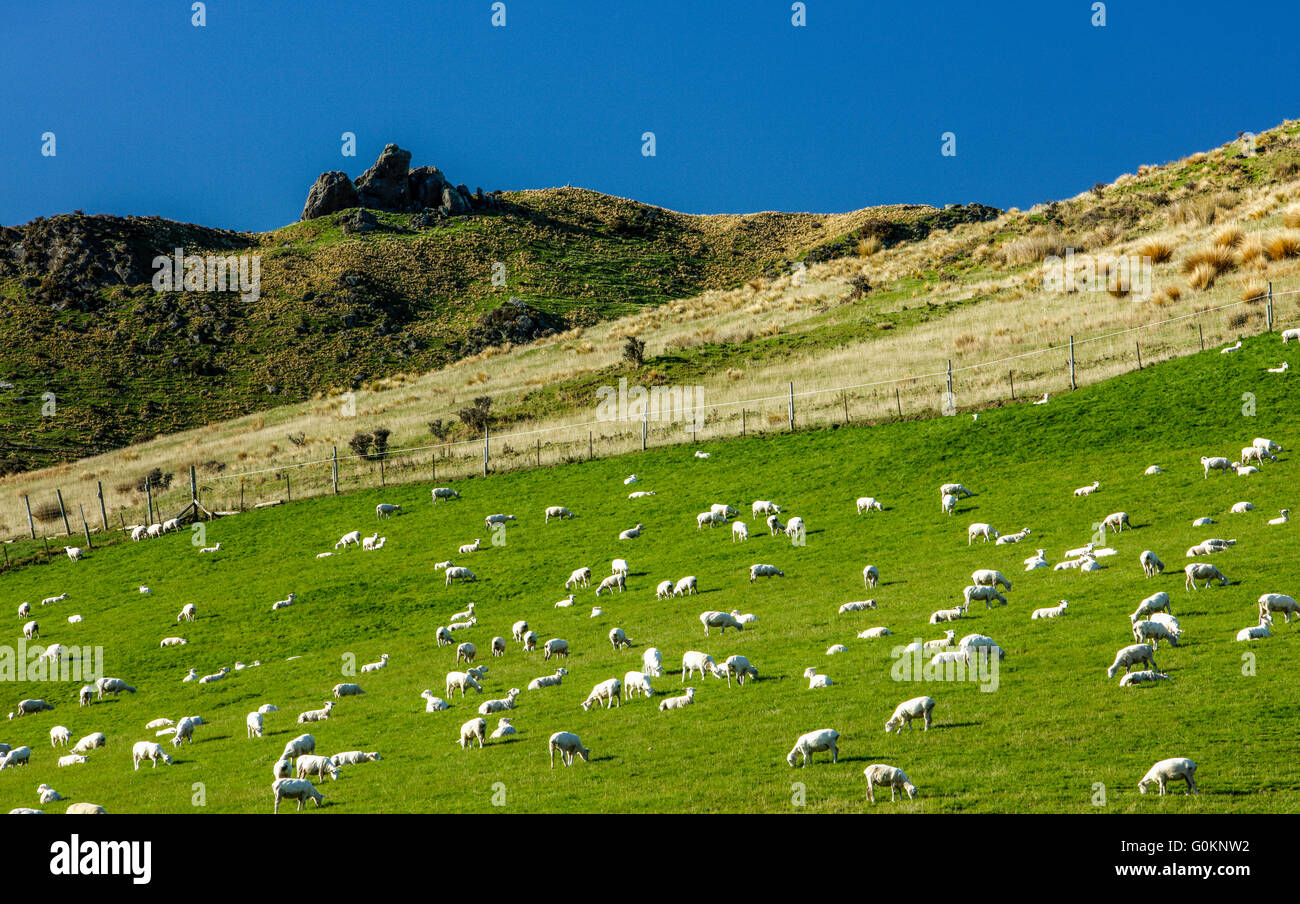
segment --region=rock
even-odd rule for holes
[[[311,188],[300,218],[306,220],[334,213],[338,211],[361,206],[357,191],[345,172],[335,171],[322,173]]]
[[[481,317],[477,324],[470,329],[461,350],[461,354],[470,355],[489,347],[507,343],[522,344],[538,338],[555,334],[569,328],[564,318],[532,308],[517,298],[513,298]]]
[[[416,210],[439,207],[442,203],[444,189],[448,184],[444,176],[438,168],[431,166],[423,166],[410,170],[408,177],[408,195],[411,206]]]
[[[468,196],[456,188],[447,185],[442,191],[441,207],[445,209],[448,215],[455,216],[462,215],[470,212],[471,208]]]
[[[362,205],[379,209],[395,211],[406,210],[410,204],[408,176],[411,153],[389,143],[384,149],[375,163],[356,180],[355,186]]]
[[[345,214],[339,217],[338,222],[345,234],[373,231],[381,226],[374,214],[364,208],[360,208],[350,214]]]

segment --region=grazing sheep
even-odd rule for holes
[[[586,699],[580,705],[583,710],[587,711],[595,704],[603,701],[604,708],[608,709],[612,705],[621,706],[622,682],[615,677],[596,684]]]
[[[1063,614],[1069,606],[1067,600],[1061,600],[1056,606],[1040,608],[1034,610],[1031,615],[1031,620],[1056,618]]]
[[[697,514],[697,530],[702,528],[707,525],[711,528],[716,524],[725,523],[726,519],[722,514],[711,511]]]
[[[1272,637],[1271,632],[1272,620],[1270,615],[1266,613],[1259,616],[1259,625],[1242,629],[1236,634],[1236,640],[1240,642],[1257,640]]]
[[[1008,604],[1006,598],[997,592],[996,588],[992,586],[979,586],[971,585],[963,588],[964,609],[968,610],[971,601],[984,601],[987,609],[991,609],[994,599],[1004,605]]]
[[[1149,475],[1154,475],[1164,473],[1164,469],[1157,465],[1151,465],[1145,470],[1144,474]]]
[[[472,543],[459,546],[458,551],[459,554],[464,555],[469,554],[479,549],[481,545],[481,538],[476,538]]]
[[[687,651],[682,657],[682,676],[680,680],[684,681],[698,671],[702,679],[706,673],[712,673],[715,668],[716,664],[711,655],[697,651]]]
[[[334,546],[335,551],[341,548],[346,549],[347,546],[352,545],[360,546],[361,540],[361,534],[359,530],[355,530],[345,534]]]
[[[140,763],[148,758],[152,763],[152,768],[155,768],[160,760],[166,765],[172,765],[172,759],[158,743],[146,741],[142,741],[134,744],[132,752],[134,770],[138,771]]]
[[[545,509],[545,523],[549,523],[552,518],[563,519],[571,519],[575,517],[574,513],[562,506],[552,506]]]
[[[738,515],[738,511],[729,505],[725,504],[713,504],[710,508],[711,512],[716,515],[721,515],[724,523],[728,520]]]
[[[589,762],[591,750],[582,746],[579,736],[573,733],[565,731],[560,731],[551,735],[548,741],[548,746],[551,768],[554,768],[555,753],[559,750],[564,765],[572,766],[575,754],[585,762]]]
[[[618,539],[622,540],[629,539],[634,539],[639,537],[643,529],[643,525],[639,523],[634,527],[623,531],[618,534]]]
[[[1082,497],[1090,495],[1098,490],[1100,485],[1099,481],[1094,481],[1091,485],[1078,488],[1073,491],[1075,497]]]
[[[1261,448],[1274,453],[1284,451],[1280,445],[1267,438],[1257,437],[1252,441],[1252,445],[1258,448]]]
[[[955,511],[958,499],[955,495],[949,494],[944,494],[941,498],[941,511],[948,515],[952,515]]]
[[[15,714],[19,717],[44,711],[52,711],[55,707],[42,699],[24,699],[19,702]]]
[[[625,700],[629,700],[638,693],[647,698],[653,696],[654,692],[648,676],[640,671],[628,671],[624,677],[622,686]]]
[[[496,525],[503,525],[510,521],[516,521],[515,516],[507,514],[493,514],[485,517],[485,526],[490,530]]]
[[[742,521],[737,521],[732,523],[732,541],[746,541],[749,536],[748,529],[746,523]]]
[[[1259,611],[1261,615],[1279,612],[1284,615],[1284,623],[1289,625],[1289,615],[1294,614],[1300,615],[1300,604],[1291,596],[1273,593],[1265,593],[1258,598]]]
[[[25,638],[30,640],[39,638],[39,624],[34,620],[24,623],[23,632]]]
[[[480,704],[479,711],[480,715],[486,715],[514,708],[514,700],[522,692],[517,688],[512,688],[507,694],[505,698],[487,700]]]
[[[674,587],[672,596],[678,596],[697,594],[697,578],[693,575],[689,575],[679,580]]]
[[[297,758],[295,773],[297,778],[302,779],[313,777],[323,781],[327,774],[332,780],[337,781],[339,770],[329,757],[310,755],[304,755]]]
[[[1152,577],[1163,572],[1164,568],[1163,562],[1157,557],[1155,553],[1149,550],[1145,550],[1140,555],[1140,562],[1143,568],[1145,577]]]
[[[122,692],[128,692],[134,694],[136,689],[128,685],[121,678],[116,678],[104,677],[97,680],[96,685],[98,693],[98,699],[102,700],[105,693],[111,693],[116,697]]]
[[[334,754],[329,758],[335,767],[341,767],[347,765],[359,765],[368,762],[381,761],[383,758],[376,752],[350,751]]]
[[[184,606],[176,619],[177,623],[183,620],[192,622],[196,619],[197,611],[195,605],[191,603]]]
[[[1195,590],[1197,581],[1204,581],[1207,590],[1212,580],[1218,580],[1221,586],[1227,586],[1229,581],[1214,565],[1207,563],[1192,563],[1185,566],[1186,581],[1185,586],[1187,590]]]
[[[18,618],[26,618],[30,616],[31,612],[31,607],[29,602],[23,602],[18,609]]]
[[[978,586],[987,586],[995,588],[1000,585],[1004,586],[1007,591],[1012,589],[1010,582],[999,571],[991,569],[981,569],[973,572],[971,576],[974,584]]]
[[[802,754],[802,761],[801,766],[806,767],[812,759],[814,752],[829,751],[832,757],[832,763],[838,763],[838,752],[837,741],[840,733],[833,729],[822,729],[809,732],[799,736],[786,758],[789,765],[794,768],[796,755]]]
[[[433,488],[431,492],[433,505],[440,499],[460,499],[460,494],[451,488],[441,487],[439,488]]]
[[[848,602],[839,606],[838,614],[844,614],[848,612],[869,610],[873,610],[877,608],[876,602],[873,598],[868,600]]]
[[[529,626],[526,620],[519,620],[512,625],[512,636],[515,641],[522,642],[524,633],[528,631]]]
[[[1165,673],[1159,672],[1152,670],[1141,670],[1126,673],[1120,680],[1120,686],[1125,687],[1148,683],[1153,683],[1163,680],[1173,680]]]
[[[673,595],[673,590],[675,585],[673,580],[669,579],[659,583],[656,592],[656,598],[659,600],[667,599]]]
[[[612,574],[621,574],[626,577],[630,570],[630,567],[626,560],[621,558],[614,558],[611,563],[611,570]]]
[[[975,495],[960,483],[948,483],[942,485],[939,489],[940,495],[953,495],[957,497],[970,497]]]
[[[1139,663],[1143,663],[1153,670],[1158,670],[1158,666],[1154,660],[1152,646],[1143,643],[1126,646],[1118,651],[1112,665],[1107,668],[1107,678],[1114,678],[1121,668],[1128,672]]]
[[[438,646],[450,645],[455,642],[450,632],[445,626],[440,626],[435,633]]]
[[[1280,510],[1280,515],[1278,518],[1270,519],[1267,523],[1270,525],[1279,525],[1287,523],[1289,519],[1289,509]]]
[[[1143,600],[1139,605],[1137,609],[1130,617],[1131,622],[1135,622],[1155,612],[1166,611],[1172,615],[1172,610],[1170,598],[1167,592],[1161,591]]]
[[[663,675],[662,666],[662,654],[657,648],[651,647],[644,651],[642,658],[644,672],[651,677],[660,677]]]
[[[263,715],[260,711],[255,711],[247,714],[246,719],[246,732],[248,738],[256,737],[260,739],[263,735],[264,724]],[[336,687],[335,692],[338,697],[338,688]]]
[[[525,652],[533,652],[536,650],[538,638],[534,631],[530,630],[524,634],[522,641]]]
[[[1166,793],[1167,782],[1174,780],[1185,780],[1187,787],[1186,793],[1199,793],[1195,781],[1196,763],[1188,758],[1169,758],[1155,763],[1138,783],[1140,793],[1146,794],[1147,786],[1154,782],[1158,787],[1160,797]]]
[[[64,726],[54,726],[50,731],[51,747],[66,746],[70,740],[70,730]]]
[[[758,518],[764,515],[775,515],[781,513],[781,508],[773,502],[760,500],[752,503],[752,513],[754,518]]]
[[[72,748],[71,752],[75,754],[84,754],[94,749],[105,747],[107,742],[106,737],[102,732],[94,732],[79,740],[76,745]]]
[[[1262,467],[1264,457],[1276,462],[1276,456],[1264,449],[1253,446],[1248,446],[1241,449],[1240,458],[1240,462],[1243,466],[1253,461]]]
[[[282,778],[274,781],[272,788],[274,799],[274,806],[273,813],[278,814],[278,806],[282,799],[295,799],[298,803],[297,810],[301,811],[307,799],[315,800],[319,808],[322,804],[324,795],[320,793],[309,780],[300,778]]]
[[[364,692],[360,685],[353,683],[341,683],[334,686],[332,690],[333,696],[337,699],[347,696],[354,696],[364,694]]]
[[[806,532],[805,524],[802,517],[796,516],[790,519],[785,529],[786,535],[793,541],[799,542],[805,536]]]
[[[0,770],[7,768],[13,768],[20,765],[25,766],[29,764],[31,749],[27,746],[20,746],[9,751],[0,758]],[[59,764],[62,765],[65,757],[60,759]],[[85,757],[77,757],[84,762]]]
[[[902,770],[886,764],[872,764],[864,769],[864,775],[867,779],[869,800],[874,803],[874,788],[878,786],[883,788],[888,786],[891,791],[891,802],[896,801],[896,792],[901,789],[906,793],[909,799],[914,799],[919,791]]]
[[[978,536],[982,536],[987,543],[991,538],[995,540],[1001,535],[990,524],[979,522],[971,524],[968,528],[968,546],[972,544],[974,539]]]
[[[747,678],[758,679],[758,672],[746,657],[738,655],[731,655],[721,665],[715,666],[713,673],[716,678],[726,678],[729,687],[731,683],[731,676],[735,675],[739,684],[743,687]]]
[[[709,636],[710,627],[719,627],[724,635],[728,626],[738,631],[743,631],[743,627],[730,613],[712,610],[701,613],[699,618],[705,629],[706,636]]]
[[[683,695],[664,699],[659,705],[659,711],[665,711],[679,709],[694,703],[694,687],[687,687]]]
[[[1204,477],[1208,478],[1209,471],[1214,470],[1227,471],[1232,469],[1232,462],[1228,459],[1224,457],[1206,457],[1202,456],[1200,461],[1204,469]]]
[[[579,585],[585,588],[590,586],[591,571],[590,568],[584,566],[573,571],[570,576],[565,582],[565,589],[570,589]]]
[[[83,550],[79,547],[65,547],[65,551],[71,561],[79,561],[83,556]]]
[[[933,698],[926,696],[922,696],[911,699],[899,704],[890,718],[885,724],[885,732],[897,731],[901,733],[904,726],[911,730],[911,721],[916,718],[923,718],[926,732],[932,723],[932,713],[935,703]]]
[[[554,674],[536,678],[529,682],[527,686],[527,690],[538,690],[546,687],[561,686],[563,677],[567,675],[568,671],[563,668],[558,668]]]
[[[778,516],[774,514],[768,516],[765,522],[769,529],[770,536],[774,536],[780,533],[784,533],[787,527],[781,523]]]
[[[326,701],[322,709],[301,712],[297,719],[298,723],[301,724],[324,721],[328,720],[334,705],[333,701]]]
[[[620,647],[627,648],[631,645],[622,628],[616,627],[611,629],[608,634],[608,638],[613,648],[617,651]]]
[[[1026,538],[1032,533],[1031,529],[1027,527],[1018,532],[1011,534],[999,536],[996,541],[996,545],[1005,545],[1017,543]]]
[[[624,574],[620,572],[611,575],[600,582],[596,589],[596,595],[600,596],[603,592],[608,591],[612,593],[615,587],[621,593],[625,588],[626,579]]]
[[[967,652],[971,651],[988,650],[990,655],[995,652],[999,660],[1005,659],[1005,650],[998,645],[993,639],[985,635],[977,634],[971,634],[962,638],[957,645],[959,649]]]
[[[421,697],[426,699],[426,703],[425,712],[428,713],[446,710],[450,707],[447,702],[433,695],[431,690],[427,689],[421,692]]]
[[[544,661],[548,661],[553,656],[563,656],[567,659],[569,655],[569,647],[567,641],[559,638],[552,638],[543,644]]]
[[[458,645],[456,652],[456,663],[457,665],[463,657],[467,665],[472,663],[476,655],[476,648],[474,644],[467,642]]]
[[[809,680],[809,689],[818,689],[833,686],[834,682],[827,676],[818,674],[815,667],[808,667],[804,673],[804,677]]]
[[[487,721],[480,717],[476,717],[463,724],[460,730],[459,743],[463,750],[472,748],[473,741],[477,739],[480,749],[483,748],[487,732]]]
[[[754,583],[758,577],[772,577],[770,576],[785,577],[784,573],[771,564],[755,564],[750,566],[750,583]]]
[[[83,686],[79,692],[79,706],[85,706],[92,705],[95,688],[92,686]],[[190,672],[193,677],[197,677],[197,672],[191,668]],[[185,680],[192,680],[189,676]]]
[[[446,674],[445,692],[448,698],[454,699],[454,689],[460,689],[463,698],[465,696],[469,687],[474,688],[477,693],[482,694],[482,688],[477,679],[466,672],[453,671]]]
[[[865,512],[876,511],[883,511],[883,507],[879,500],[873,497],[859,497],[856,502],[857,512],[860,515]]]
[[[310,754],[314,753],[315,745],[315,740],[313,736],[309,734],[303,734],[287,742],[280,758],[282,760],[288,760],[306,754]]]
[[[1154,651],[1158,651],[1158,644],[1161,639],[1168,640],[1174,647],[1178,646],[1180,632],[1169,628],[1162,621],[1148,620],[1140,620],[1132,623],[1132,632],[1134,641],[1139,643],[1150,642]]]
[[[866,565],[863,570],[863,578],[866,589],[872,588],[878,585],[880,580],[879,572],[876,566],[872,565]]]
[[[1293,339],[1300,343],[1300,328],[1293,328],[1282,331],[1281,337],[1284,344]]]
[[[860,639],[873,639],[892,635],[892,632],[886,627],[881,626],[867,629],[858,633],[857,636]]]
[[[445,585],[450,585],[457,579],[468,581],[477,581],[476,576],[467,568],[460,566],[449,566],[445,572],[446,576]]]
[[[387,504],[381,503],[376,506],[376,516],[377,520],[390,518],[394,514],[403,514],[401,506],[396,504]]]
[[[1132,530],[1130,518],[1127,512],[1116,512],[1107,516],[1102,522],[1103,529],[1121,532],[1126,525]]]

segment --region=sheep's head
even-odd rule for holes
[[[915,799],[918,792],[916,787],[911,782],[904,782],[903,787],[907,794],[909,799]]]

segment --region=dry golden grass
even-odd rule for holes
[[[1063,237],[1057,232],[1039,227],[1028,235],[1008,242],[1002,248],[1003,261],[1010,266],[1037,263],[1052,255],[1060,256],[1065,254],[1066,243]]]
[[[1183,261],[1182,268],[1185,273],[1193,273],[1203,268],[1210,268],[1216,277],[1220,274],[1235,267],[1237,263],[1236,253],[1230,248],[1215,244],[1210,245],[1190,252]]]
[[[1296,206],[1287,209],[1283,215],[1283,224],[1289,228],[1300,228],[1300,206]]]
[[[1145,240],[1137,246],[1137,254],[1141,257],[1150,259],[1153,264],[1165,263],[1171,260],[1176,249],[1176,245],[1166,237],[1152,237]]]
[[[1242,243],[1245,237],[1245,232],[1240,225],[1234,223],[1223,226],[1215,232],[1212,241],[1213,245],[1223,248],[1236,248]]]
[[[1206,263],[1201,263],[1196,265],[1189,275],[1189,285],[1193,290],[1204,291],[1213,286],[1219,271],[1213,265]]]
[[[1244,266],[1263,260],[1266,255],[1266,251],[1262,239],[1256,235],[1251,235],[1243,241],[1238,252],[1238,260]]]
[[[1279,261],[1293,257],[1300,256],[1300,233],[1289,231],[1271,234],[1264,241],[1264,248],[1269,258],[1274,261]]]
[[[882,243],[878,236],[872,235],[858,242],[856,248],[858,256],[863,257],[868,257],[874,255],[882,249]]]
[[[1268,282],[1258,277],[1253,277],[1241,286],[1239,297],[1243,301],[1248,301],[1257,299],[1267,295],[1268,289]]]

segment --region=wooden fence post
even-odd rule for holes
[[[490,450],[490,426],[485,426],[485,432],[483,452],[483,476],[486,477],[488,473]]]
[[[1075,377],[1075,363],[1074,340],[1074,336],[1070,335],[1069,356],[1070,383],[1072,391],[1077,388]]]
[[[742,406],[742,437],[746,437],[746,411]]]
[[[381,483],[381,488],[386,485],[385,478],[384,457],[380,456],[379,460]]]
[[[1272,333],[1273,327],[1273,294],[1271,280],[1268,283],[1267,308],[1267,317],[1268,331]]]
[[[792,433],[794,430],[795,418],[793,384],[791,380],[788,385],[789,387],[789,410],[788,414],[789,428]]]
[[[1135,348],[1137,357],[1137,361],[1139,370],[1143,370],[1143,366],[1140,351],[1140,343],[1135,340]]]
[[[850,423],[847,401],[847,395],[846,391],[842,393],[842,399],[844,408],[844,412],[845,422],[846,425]]]
[[[1198,321],[1198,329],[1200,337],[1200,349],[1204,352],[1205,346],[1203,331],[1203,325]]]
[[[101,515],[103,522],[105,534],[107,534],[109,530],[102,486],[102,481],[97,481],[97,495],[101,509]]]
[[[331,475],[333,494],[338,495],[338,456],[337,445],[333,446]]]
[[[899,389],[897,385],[895,387],[896,398],[896,402],[899,418],[901,419],[903,415],[901,407],[901,399]]]
[[[592,439],[592,433],[589,429],[589,461],[594,459]]]
[[[241,513],[245,510],[244,503],[245,479],[241,476],[240,485],[240,498],[239,509]]]
[[[147,512],[147,521],[150,525],[154,523],[154,512],[151,488],[151,480],[148,474],[146,477]]]
[[[88,549],[93,549],[93,545],[89,529],[84,514],[84,505],[79,503],[79,509],[83,527],[83,531]]]
[[[31,539],[36,540],[36,533],[34,527],[34,523],[31,511],[29,498],[27,494],[23,495],[26,508],[28,522],[31,535]]]
[[[648,430],[648,415],[648,408],[643,419],[642,428],[641,447],[641,451],[645,452],[647,448]]]
[[[950,398],[953,396],[952,369],[952,364],[951,359],[948,359],[947,364],[946,389],[947,393]]]
[[[60,512],[65,526],[65,536],[70,536],[71,532],[61,493],[61,489],[56,488],[56,492],[58,500]]]
[[[1014,387],[1014,373],[1012,369],[1009,373],[1009,378],[1011,395],[1011,399],[1014,401],[1016,398]]]
[[[189,468],[190,485],[192,501],[197,505],[198,501],[198,492],[195,468],[192,464]],[[196,513],[196,521],[197,519],[197,511]]]
[[[287,471],[285,475],[286,485],[286,502],[291,502],[291,494],[290,477]]]

